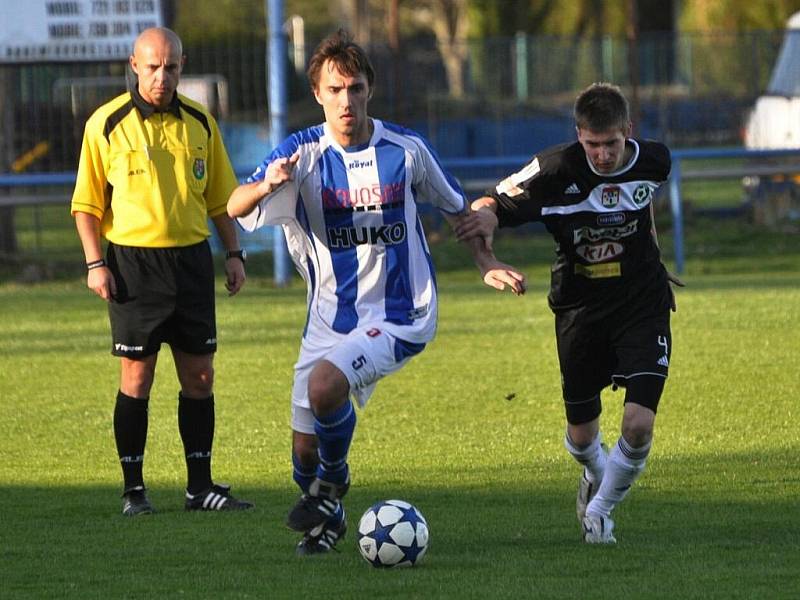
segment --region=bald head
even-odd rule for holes
[[[162,27],[155,27],[146,29],[140,33],[134,43],[133,54],[136,55],[137,49],[144,45],[151,44],[167,43],[173,46],[179,55],[183,55],[182,46],[182,42],[176,33],[170,29]]]
[[[178,84],[184,60],[181,40],[174,31],[166,28],[151,28],[143,31],[137,38],[134,44],[133,53],[129,60],[132,69],[138,78],[138,90],[143,99],[162,111],[170,104]]]

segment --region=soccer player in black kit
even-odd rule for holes
[[[555,315],[557,344],[567,422],[564,446],[582,467],[576,506],[586,543],[615,543],[611,513],[641,473],[650,450],[657,407],[667,378],[671,353],[670,310],[675,308],[670,281],[682,286],[662,265],[653,220],[652,203],[656,189],[667,180],[671,165],[669,149],[659,142],[631,138],[631,125],[627,100],[617,86],[598,82],[581,92],[573,106],[578,141],[547,148],[533,157],[523,168],[500,182],[492,192],[472,202],[473,213],[455,230],[460,240],[481,236],[490,248],[495,227],[513,226],[541,220],[556,241],[556,260],[552,268],[549,304]],[[626,388],[621,436],[608,453],[600,434],[601,391],[610,385]]]

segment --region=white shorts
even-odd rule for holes
[[[398,338],[379,327],[370,326],[356,329],[348,334],[328,339],[328,344],[311,344],[304,338],[295,368],[292,396],[292,430],[302,433],[314,434],[314,418],[308,398],[308,382],[310,374],[316,364],[323,359],[332,363],[344,374],[350,386],[350,395],[362,409],[369,399],[379,379],[398,370],[425,347],[425,343],[413,343]]]

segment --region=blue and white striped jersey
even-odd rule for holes
[[[374,131],[369,142],[360,146],[343,148],[334,140],[325,124],[302,130],[285,139],[246,180],[252,182],[263,179],[269,162],[301,152],[292,180],[264,198],[250,214],[237,220],[249,232],[269,223],[283,225],[291,258],[308,285],[308,320],[305,333],[324,334],[326,329],[343,335],[361,326],[379,323],[396,336],[414,342],[428,342],[436,329],[437,297],[434,269],[417,209],[417,202],[426,202],[452,215],[465,211],[466,199],[458,183],[443,169],[431,148],[417,133],[373,118]]]

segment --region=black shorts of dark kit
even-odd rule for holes
[[[158,352],[162,343],[167,343],[173,348],[192,354],[208,354],[216,351],[216,332],[213,261],[208,241],[189,246],[172,248],[148,248],[121,246],[110,243],[107,252],[108,266],[115,278],[117,292],[109,306],[112,335],[112,354],[119,357],[142,358]]]
[[[556,314],[556,335],[567,422],[575,425],[592,421],[602,413],[600,392],[609,385],[627,387],[625,402],[632,402],[646,407],[656,412],[667,375],[672,348],[669,307],[664,307],[656,311],[642,311],[594,320],[583,311],[567,311]]]

